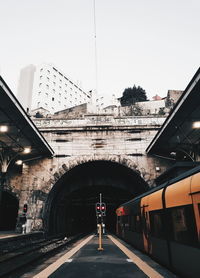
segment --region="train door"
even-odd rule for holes
[[[151,255],[151,250],[150,233],[150,220],[148,208],[148,200],[149,196],[145,196],[147,197],[142,198],[141,203],[141,210],[142,228],[143,236],[144,250],[146,253],[150,253]]]
[[[198,173],[192,177],[191,186],[191,193],[193,205],[195,217],[196,227],[197,227],[198,239],[200,245],[200,173]]]

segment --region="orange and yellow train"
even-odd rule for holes
[[[192,278],[200,278],[200,168],[199,166],[173,179],[122,205],[116,210],[117,216],[117,235],[121,237],[128,242],[132,244],[137,248],[147,253],[155,259],[183,277]]]

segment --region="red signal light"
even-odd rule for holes
[[[26,205],[25,203],[23,207],[23,212],[26,213],[27,213],[28,207],[27,203]]]
[[[96,203],[96,214],[100,214],[101,212],[100,207],[100,203]]]
[[[101,211],[103,216],[105,216],[106,212],[106,207],[105,203],[102,203],[101,206]]]

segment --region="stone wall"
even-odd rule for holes
[[[28,231],[38,230],[43,228],[44,209],[49,193],[57,181],[67,172],[78,165],[92,161],[102,160],[107,161],[116,162],[138,172],[143,179],[152,187],[154,179],[164,171],[168,165],[157,158],[147,156],[145,150],[154,137],[165,118],[130,117],[122,118],[114,118],[110,116],[93,116],[95,115],[79,119],[35,119],[34,121],[48,142],[55,152],[54,158],[40,159],[29,161],[23,164],[22,175],[10,176],[7,182],[7,187],[11,189],[18,197],[20,201],[19,218],[23,215],[23,206],[26,202],[28,205],[27,219]],[[156,167],[159,167],[160,171],[156,172]]]

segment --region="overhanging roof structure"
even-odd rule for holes
[[[193,123],[200,120],[200,68],[199,68],[190,82],[182,95],[160,129],[146,150],[147,154],[159,155],[170,159],[170,154],[173,152],[177,154],[178,152],[183,154],[184,158],[188,160],[193,160],[192,153],[196,150],[199,154],[200,148],[199,149],[200,137],[200,129],[194,129]]]
[[[9,127],[7,132],[0,132],[0,151],[12,152],[12,154],[17,155],[21,159],[25,159],[43,156],[51,157],[54,152],[27,114],[17,99],[11,91],[1,76],[0,77],[0,126],[4,125]],[[31,151],[30,154],[23,154],[24,147],[31,147]]]

